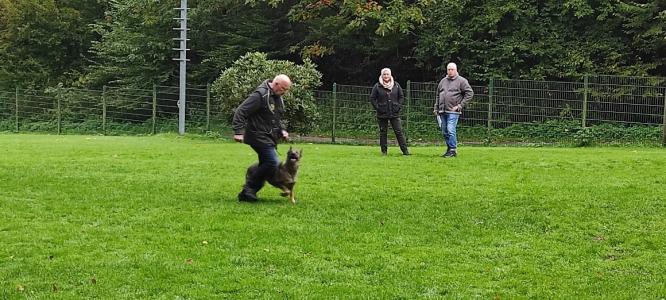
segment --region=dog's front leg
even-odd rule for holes
[[[295,183],[291,183],[288,187],[290,199],[292,203],[292,204],[296,204],[295,195]]]
[[[295,195],[293,188],[292,189],[291,191],[290,189],[290,199],[292,203],[292,204],[296,204]]]
[[[282,193],[280,193],[281,196],[286,197],[290,195],[291,194],[290,190],[286,187],[282,187],[282,189],[281,187]]]

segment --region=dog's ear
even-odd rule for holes
[[[291,145],[288,151],[289,152],[294,152],[292,151],[292,147]]]

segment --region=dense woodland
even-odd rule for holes
[[[446,62],[457,61],[462,75],[473,80],[484,80],[490,78],[535,79],[576,79],[587,73],[621,75],[666,76],[666,1],[590,0],[420,0],[412,1],[322,0],[248,1],[220,0],[189,0],[189,22],[188,84],[199,85],[212,82],[239,57],[250,51],[264,52],[272,59],[290,60],[299,63],[306,57],[311,59],[323,74],[324,88],[332,83],[367,85],[376,80],[381,67],[391,67],[397,80],[430,81],[441,78]],[[178,0],[0,0],[0,89],[22,88],[43,88],[58,85],[97,89],[104,85],[143,87],[153,84],[172,85],[177,82],[179,64],[171,59],[175,57],[177,16]]]

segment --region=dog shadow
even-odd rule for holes
[[[295,206],[295,204],[293,204],[287,199],[289,198],[281,197],[276,197],[270,196],[268,197],[259,197],[259,200],[255,202],[246,202],[238,201],[238,199],[234,197],[231,200],[241,205],[246,205],[269,206]],[[295,203],[299,205],[299,202]]]

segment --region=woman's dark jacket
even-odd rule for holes
[[[391,90],[385,88],[379,83],[375,84],[370,95],[370,101],[374,109],[376,110],[378,118],[393,118],[400,117],[400,113],[404,102],[404,95],[403,90],[399,84],[395,82]]]

